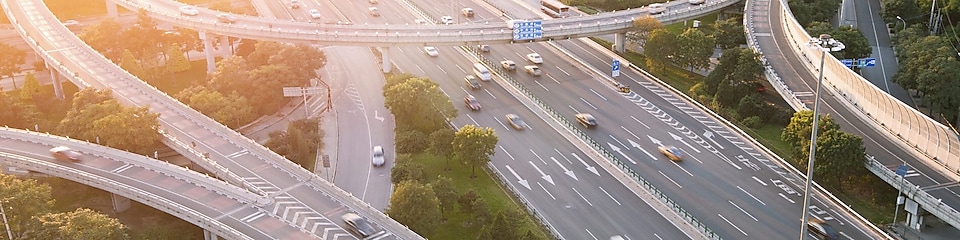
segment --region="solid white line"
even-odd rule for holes
[[[454,65],[464,74],[468,73],[467,72],[467,71],[458,65]]]
[[[506,149],[501,146],[503,145],[498,145],[498,147],[500,147],[502,151],[508,155],[508,158],[509,156],[512,160],[516,160],[515,159]]]
[[[631,115],[630,117],[635,120],[635,121],[639,123],[645,127],[649,129],[652,129],[649,126],[644,123],[633,116]]]
[[[496,121],[503,127],[508,130],[511,130],[511,128],[507,127],[501,120],[496,117],[494,117],[495,121]]]
[[[601,190],[602,191],[609,197],[619,205],[623,205],[617,200],[610,194],[601,187],[599,187]]]
[[[558,66],[555,67],[566,75],[569,76],[571,75],[569,73],[565,71],[561,68]]]
[[[629,130],[623,126],[620,127],[635,138],[639,140],[640,138]]]
[[[658,239],[663,240],[663,238],[661,238],[658,234],[654,233],[654,236]]]
[[[614,136],[610,135],[607,136],[609,136],[615,141],[619,144],[625,148],[625,150],[629,150],[630,146],[628,146],[624,144],[616,138]]]
[[[538,81],[533,81],[536,83],[540,86],[547,91],[549,91],[549,89],[547,88]]]
[[[767,186],[767,184],[761,180],[754,176],[752,176],[752,178],[764,186]]]
[[[580,193],[574,188],[571,188],[584,200],[585,200],[586,203],[588,203],[588,205],[593,206],[592,203],[591,204],[589,200],[588,200]]]
[[[582,98],[579,99],[584,102],[586,104],[592,108],[596,110],[598,110],[598,108],[591,104],[586,100]]]
[[[438,65],[437,64],[438,69],[440,69],[445,75],[449,75],[448,74],[443,68]]]
[[[669,177],[661,171],[658,171],[660,174],[676,185],[680,188],[682,189],[683,187],[672,179],[672,178]]]
[[[592,237],[594,238],[592,239],[599,240],[596,236],[589,231],[589,229],[585,229],[586,232]]]
[[[734,206],[742,212],[744,213],[751,218],[757,222],[758,222],[758,219],[757,219],[753,216],[737,205],[731,201],[728,200],[728,202]]]
[[[590,89],[589,90],[599,97],[606,101],[609,100],[597,92],[593,89],[592,88]]]
[[[679,168],[688,174],[688,175],[692,177],[694,175],[681,166],[675,161],[669,161],[672,162],[674,164]]]
[[[550,192],[546,190],[540,182],[537,182],[537,184],[550,196],[553,200],[557,200],[556,199]]]
[[[570,105],[567,106],[572,109],[574,112],[579,113],[581,112],[579,111]]]
[[[543,165],[547,165],[547,164],[543,158],[542,158],[535,152],[531,149],[528,150],[540,160],[545,164]]]
[[[747,236],[747,234],[737,226],[735,225],[724,217],[722,215],[718,214],[719,218],[720,217],[729,224],[736,228],[739,231],[746,236]]]
[[[424,70],[418,65],[415,65],[417,68],[418,69],[424,74],[426,74]]]
[[[469,115],[465,115],[474,123],[474,125],[479,127],[480,126],[478,122],[473,118]]]
[[[739,186],[736,186],[738,189],[745,193],[752,198],[764,205],[766,205],[765,203],[754,196]]]
[[[790,199],[782,193],[779,193],[779,195],[788,201],[793,204],[795,204],[795,201],[794,201]]]
[[[554,149],[556,153],[557,151],[558,155],[559,155],[563,158],[569,163],[567,164],[573,164],[572,161],[563,154],[557,150],[555,147]]]
[[[560,82],[555,78],[551,75],[549,74],[544,74],[546,77],[552,80],[558,84],[560,84]]]
[[[497,99],[496,96],[493,95],[488,89],[484,89],[484,91],[488,93],[492,98]]]

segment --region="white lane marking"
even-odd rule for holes
[[[691,173],[681,166],[680,166],[678,162],[674,161],[669,161],[674,164],[679,168],[689,175],[690,176],[692,177],[694,175]]]
[[[599,97],[606,101],[609,100],[597,92],[593,89],[592,88],[590,89],[589,90]]]
[[[547,165],[547,164],[543,158],[542,158],[535,152],[533,151],[535,150],[529,149],[530,152],[534,155],[540,160],[545,164],[543,165]]]
[[[534,81],[536,84],[540,86],[547,91],[549,91],[549,89],[547,88],[538,81]]]
[[[463,73],[466,74],[467,72],[467,71],[458,65],[454,65]]]
[[[450,74],[443,69],[443,68],[438,65],[437,64],[438,69],[444,73],[444,75],[448,75]]]
[[[792,204],[796,204],[794,203],[796,202],[790,199],[785,195],[783,193],[779,193],[779,195],[788,201]]]
[[[661,238],[658,234],[654,233],[654,236],[658,238],[657,239],[663,240],[663,238]],[[624,237],[626,237],[625,234]]]
[[[508,128],[501,120],[496,117],[494,117],[495,121],[496,121],[503,127],[508,130],[511,130],[511,128]]]
[[[624,144],[616,138],[614,136],[610,135],[607,136],[609,136],[615,141],[622,146],[627,150],[629,150],[629,146],[628,146]]]
[[[473,117],[469,115],[465,115],[474,123],[475,126],[480,126],[478,122],[473,118],[471,118]]]
[[[492,98],[497,99],[496,96],[493,95],[488,89],[484,89],[485,92],[489,94]]]
[[[757,198],[753,195],[746,191],[742,188],[740,186],[736,186],[737,188],[755,200],[761,203],[761,204],[766,205],[765,203]]]
[[[685,154],[686,152],[686,155],[700,163],[703,164],[703,162],[696,157],[692,154],[691,154],[687,151],[681,148],[680,148]]]
[[[623,126],[620,127],[635,138],[640,139],[639,137]]]
[[[658,171],[660,174],[676,185],[680,188],[682,189],[683,188],[682,185],[681,185],[665,174],[661,171]]]
[[[729,224],[734,227],[739,231],[746,236],[747,236],[747,233],[746,233],[741,229],[737,226],[735,225],[724,217],[721,215],[719,214],[717,215]]]
[[[515,159],[506,149],[501,146],[503,145],[498,145],[502,151],[508,155],[508,158],[509,156],[512,160],[516,160]]]
[[[598,110],[598,108],[591,104],[586,100],[582,98],[579,99],[584,102],[586,104],[592,108],[596,110]]]
[[[593,206],[591,202],[590,204],[590,201],[585,198],[581,193],[574,188],[571,188],[584,200],[585,200],[586,203],[588,203],[588,205]]]
[[[748,216],[755,221],[758,222],[758,219],[757,219],[753,216],[737,205],[731,201],[728,200],[728,202],[734,206],[742,212]]]
[[[767,184],[761,180],[754,176],[752,176],[752,178],[764,186],[765,186],[769,185]]]
[[[558,150],[555,148],[554,147],[555,152],[556,152],[570,164],[573,164],[572,161],[563,154]]]
[[[543,186],[540,182],[537,182],[537,183],[550,197],[554,200],[556,200],[556,198],[548,191]]]
[[[415,65],[417,69],[418,69],[424,74],[426,74],[424,70],[418,65]]]
[[[570,74],[558,66],[556,66],[556,68],[566,75],[568,76],[572,76]]]
[[[649,129],[652,129],[649,126],[644,123],[633,116],[631,115],[630,117],[634,120],[639,123],[645,127]]]
[[[619,205],[621,205],[621,206],[623,205],[610,194],[601,187],[599,187],[601,190],[602,191],[609,197]]]
[[[599,240],[596,236],[589,231],[589,229],[583,229],[592,237],[593,237],[594,240]]]
[[[579,111],[570,105],[567,106],[574,111],[574,112],[579,113],[581,112]]]

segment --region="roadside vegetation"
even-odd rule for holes
[[[545,232],[514,198],[513,193],[503,188],[486,167],[494,153],[498,138],[492,128],[467,125],[454,129],[447,123],[458,115],[450,100],[439,89],[436,83],[424,78],[417,78],[411,75],[388,75],[383,91],[386,106],[394,116],[397,126],[395,130],[396,163],[391,172],[391,180],[396,186],[386,213],[393,218],[429,239],[548,239]]]

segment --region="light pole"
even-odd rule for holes
[[[906,26],[907,28],[907,23],[906,25],[905,20],[898,15],[899,16],[896,16],[897,19],[901,21],[903,25],[903,29],[901,30],[905,30]]]
[[[807,235],[807,228],[808,212],[812,181],[816,148],[816,142],[818,133],[819,109],[824,71],[825,55],[829,52],[839,51],[846,48],[841,42],[837,41],[827,34],[821,34],[818,38],[810,40],[809,45],[821,51],[821,62],[819,70],[819,75],[813,111],[813,118],[810,150],[808,164],[808,168],[805,185],[801,227],[801,234],[799,238],[801,240]]]
[[[0,215],[2,215],[2,218],[8,237],[7,239],[13,239],[12,237],[12,233],[5,214],[5,210],[2,204],[4,202],[8,201],[9,199],[10,198],[5,198],[1,200],[0,201]]]

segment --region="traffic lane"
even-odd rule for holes
[[[861,30],[866,38],[868,43],[873,49],[870,57],[877,60],[876,66],[861,69],[863,77],[907,105],[914,106],[916,105],[909,93],[896,83],[892,82],[893,75],[897,72],[898,66],[895,55],[891,46],[891,41],[889,31],[886,24],[879,15],[880,3],[877,1],[869,1],[855,4],[856,18],[870,21],[857,21],[857,28]]]
[[[535,9],[530,9],[521,5],[520,1],[504,0],[485,0],[490,4],[504,11],[507,15],[513,19],[537,19],[542,18],[535,13],[539,11],[539,8]],[[539,1],[531,2],[526,5],[530,6],[538,7]]]

